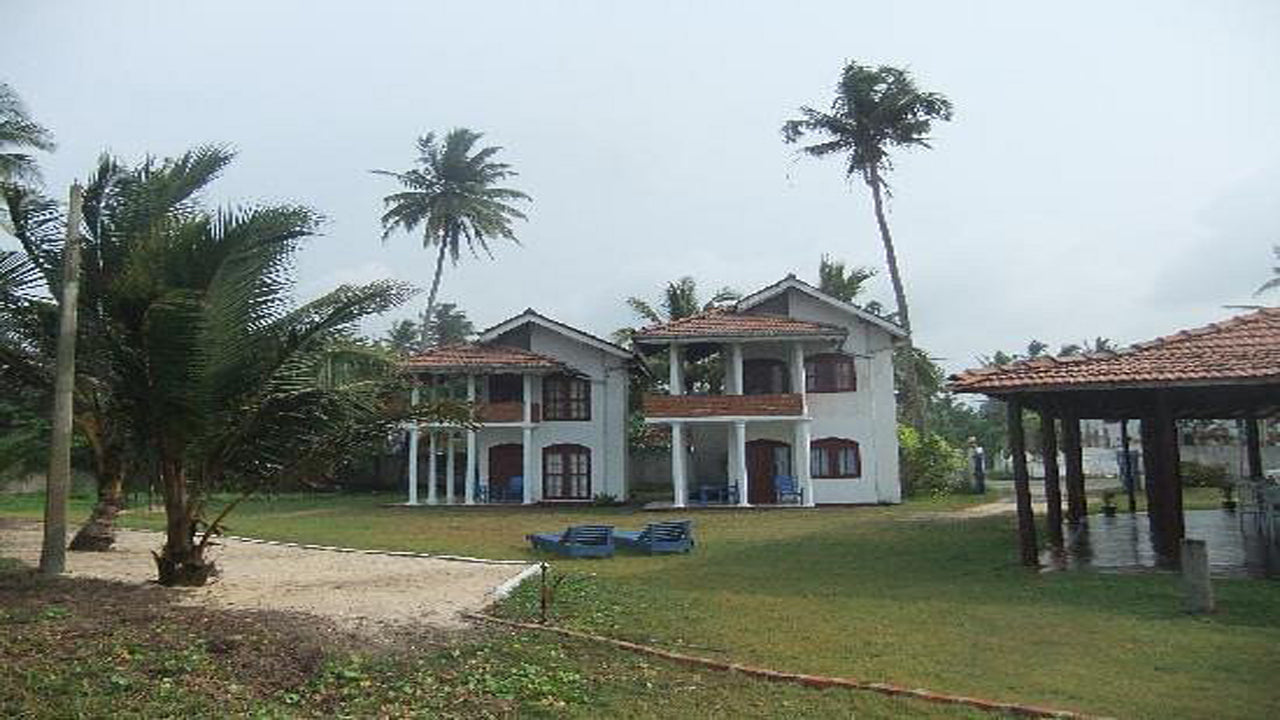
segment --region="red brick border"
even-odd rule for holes
[[[816,688],[828,688],[837,687],[874,692],[891,696],[908,697],[941,704],[961,705],[982,710],[1035,718],[1058,718],[1068,720],[1097,720],[1096,716],[1085,715],[1077,712],[1017,703],[997,702],[978,698],[940,693],[920,688],[909,688],[888,683],[871,682],[848,678],[831,677],[785,672],[736,663],[721,661],[670,651],[655,647],[555,626],[513,621],[479,613],[463,613],[465,618],[521,629],[544,631],[564,636],[606,644],[642,654],[658,657],[682,664],[729,672],[736,672],[772,681],[789,682]]]

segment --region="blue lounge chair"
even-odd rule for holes
[[[794,477],[786,475],[779,475],[774,478],[774,484],[777,504],[782,504],[793,498],[797,504],[803,504],[803,488],[799,485]]]
[[[563,533],[541,533],[528,535],[527,538],[535,549],[549,551],[569,557],[611,557],[614,552],[613,526],[595,525],[569,526]]]
[[[694,544],[691,527],[693,522],[686,520],[680,521],[668,521],[647,524],[643,531],[619,531],[614,533],[614,538],[620,546],[636,549],[649,553],[672,553],[689,552]]]

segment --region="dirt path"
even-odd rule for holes
[[[444,629],[463,627],[462,613],[479,610],[493,600],[493,592],[529,567],[525,565],[475,563],[428,558],[300,548],[225,539],[213,552],[223,573],[208,587],[173,590],[182,603],[245,610],[299,611],[321,616],[353,629],[369,624],[423,624]],[[153,581],[156,569],[150,553],[162,544],[161,534],[121,529],[115,550],[105,553],[68,553],[68,568],[70,577],[87,577],[140,584]],[[0,556],[14,557],[34,566],[38,562],[42,531],[37,523],[0,523]]]

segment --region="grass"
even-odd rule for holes
[[[553,561],[554,571],[567,578],[559,588],[554,609],[557,623],[691,652],[794,671],[858,677],[994,699],[1051,705],[1118,717],[1247,718],[1280,715],[1280,695],[1274,692],[1273,671],[1280,659],[1280,583],[1225,579],[1214,584],[1221,610],[1210,617],[1190,617],[1179,612],[1177,578],[1167,574],[1031,573],[1017,567],[1011,517],[961,520],[941,513],[980,499],[960,497],[910,503],[897,508],[693,512],[699,544],[693,555],[673,557],[620,556],[604,561]],[[603,522],[633,529],[675,513],[639,513],[629,508],[385,508],[394,496],[290,496],[252,501],[232,515],[232,533],[326,544],[532,559],[523,534],[579,522]],[[788,688],[652,665],[658,693],[641,692],[639,660],[608,651],[525,637],[521,642],[564,648],[574,667],[594,679],[595,665],[610,659],[623,681],[588,685],[589,705],[629,718],[661,714],[790,715],[783,703],[816,704],[814,715],[892,716],[905,707],[889,699]],[[535,613],[536,588],[528,582],[497,610],[506,617],[529,618]],[[701,689],[683,700],[669,674],[698,676]],[[38,502],[11,499],[0,500],[0,514],[30,514]],[[129,526],[159,527],[160,515],[134,511],[124,517]],[[909,713],[929,715],[954,711],[913,703]],[[576,699],[555,712],[578,713]],[[495,652],[515,652],[504,643]]]

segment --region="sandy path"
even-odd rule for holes
[[[493,591],[525,570],[527,565],[473,563],[427,558],[308,549],[230,540],[213,550],[222,574],[210,585],[203,588],[175,589],[182,602],[234,609],[300,611],[325,617],[350,627],[371,623],[422,624],[448,629],[462,627],[462,612],[479,610],[493,600]],[[150,553],[164,542],[159,533],[120,530],[115,550],[105,553],[68,553],[68,575],[137,583],[152,582],[156,570]],[[0,556],[14,557],[33,565],[38,563],[41,533],[39,524],[0,524]]]

